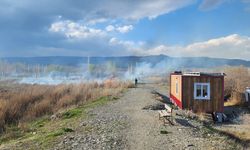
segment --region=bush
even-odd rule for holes
[[[46,85],[16,85],[3,94],[0,94],[0,133],[4,131],[4,127],[8,124],[15,124],[17,125],[21,122],[29,121],[45,115],[51,115],[64,108],[70,107],[74,105],[80,105],[84,104],[89,101],[94,100],[100,97],[107,96],[117,96],[123,89],[131,86],[131,83],[124,82],[120,82],[115,80],[108,80],[101,84],[95,83],[90,83],[86,84],[84,83],[76,84],[72,84],[66,85],[64,84],[52,86]]]
[[[250,87],[250,73],[249,68],[248,68],[241,66],[239,67],[226,67],[224,70],[225,74],[226,72],[225,83],[225,97],[230,99],[229,100],[227,103],[229,105],[237,105],[242,104],[245,100],[244,91],[245,93],[246,87]]]

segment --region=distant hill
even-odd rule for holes
[[[111,57],[90,57],[89,59],[91,64],[96,64],[94,65],[102,64],[110,62],[115,63],[117,67],[128,67],[128,65],[135,65],[139,63],[149,63],[153,66],[158,64],[164,62],[164,64],[169,65],[185,67],[212,67],[228,65],[231,66],[237,66],[242,65],[248,67],[250,67],[250,61],[243,60],[237,59],[225,59],[219,58],[197,57],[171,57],[164,55],[156,55],[152,56],[133,56]],[[78,66],[83,64],[87,64],[88,60],[88,57],[82,57],[62,56],[53,56],[49,57],[12,57],[0,58],[1,61],[3,61],[11,63],[21,63],[33,65],[39,64],[42,65],[46,65],[53,64],[57,65]]]

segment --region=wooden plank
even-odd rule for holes
[[[172,108],[166,104],[164,104],[164,106],[168,113],[169,111],[171,113],[172,112]]]
[[[160,117],[165,117],[169,116],[170,118],[171,114],[172,113],[170,113],[165,110],[160,110],[159,113]]]
[[[213,96],[216,91],[216,88],[215,90],[214,86],[209,87],[212,89],[210,89],[211,95],[211,101],[210,106],[211,104],[210,108],[211,108],[210,112],[214,112],[213,111],[214,107],[213,109],[214,105],[214,104],[216,101],[215,97],[213,97]],[[213,79],[211,79],[211,85],[214,85],[215,80]]]
[[[172,117],[164,117],[164,126],[168,121],[169,124],[174,125],[174,122]]]
[[[207,102],[208,111],[209,109],[211,111],[213,100],[210,96],[210,101]],[[210,94],[211,96],[211,91],[212,85],[211,87],[213,79],[212,78],[208,78],[208,82],[210,82]]]

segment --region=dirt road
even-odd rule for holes
[[[175,117],[176,123],[174,126],[168,125],[164,126],[162,122],[158,118],[158,114],[157,110],[152,110],[149,108],[155,108],[163,104],[155,99],[152,93],[152,89],[167,95],[167,90],[157,85],[151,84],[145,84],[140,86],[137,88],[131,89],[122,96],[119,100],[112,102],[107,105],[99,107],[89,111],[91,117],[82,121],[79,125],[78,132],[65,136],[60,143],[57,144],[55,149],[122,149],[141,150],[162,149],[162,150],[171,149],[238,149],[237,145],[235,145],[233,141],[229,140],[225,137],[221,136],[206,129],[199,123],[193,120],[191,120],[178,116]]]

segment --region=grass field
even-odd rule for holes
[[[122,82],[115,80],[107,80],[100,84],[96,83],[62,84],[53,86],[47,85],[36,85],[14,84],[1,84],[0,91],[0,135],[1,133],[0,143],[8,142],[14,139],[24,138],[27,139],[34,138],[38,140],[47,140],[52,137],[56,137],[67,132],[73,132],[73,129],[69,128],[64,124],[70,121],[66,119],[74,119],[69,122],[73,123],[75,118],[80,115],[84,117],[85,109],[91,107],[104,104],[108,101],[118,98],[121,93],[128,88],[133,87],[133,85],[129,82]],[[50,121],[56,118],[60,118],[60,121]],[[39,132],[43,132],[43,134],[38,134]]]

